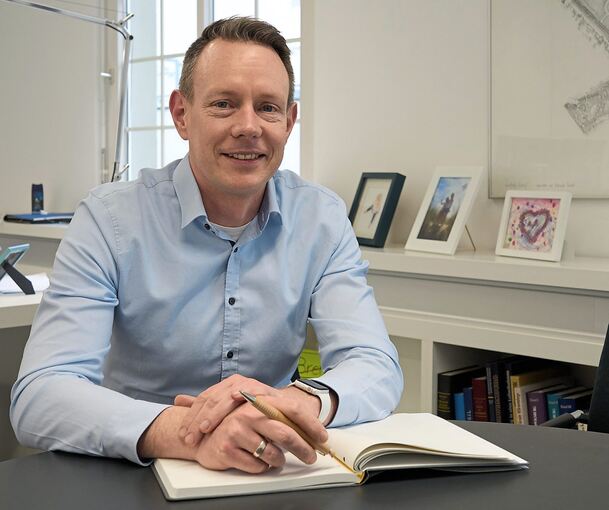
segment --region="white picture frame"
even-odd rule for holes
[[[530,190],[507,190],[505,198],[495,251],[497,255],[549,261],[560,261],[562,254],[572,196],[571,192],[561,192]]]
[[[422,251],[453,255],[461,238],[475,198],[478,192],[483,168],[476,166],[443,166],[437,167],[430,182],[405,246],[407,250]]]

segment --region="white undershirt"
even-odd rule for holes
[[[216,224],[209,221],[207,222],[212,226],[213,226],[216,231],[221,231],[225,233],[233,242],[237,242],[240,236],[243,232],[253,220],[241,226],[235,227],[229,227]]]

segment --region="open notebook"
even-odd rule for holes
[[[251,475],[236,470],[220,471],[207,470],[195,462],[172,459],[156,459],[153,468],[167,499],[205,498],[353,485],[363,483],[369,473],[391,469],[425,468],[464,471],[494,471],[522,469],[529,465],[526,461],[459,427],[435,415],[425,413],[395,414],[383,420],[337,429],[329,429],[329,445],[356,473],[351,472],[329,456],[318,455],[318,461],[309,467],[290,454],[286,454],[286,464],[280,469],[273,469],[261,475]]]

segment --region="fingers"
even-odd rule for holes
[[[241,390],[263,395],[278,394],[277,390],[258,381],[238,375],[234,375],[209,388],[191,401],[189,411],[186,415],[179,429],[179,435],[187,445],[195,445],[199,443],[204,434],[212,431],[232,412],[238,407],[243,404],[243,400],[234,396]],[[187,400],[180,395],[175,399],[185,403]]]
[[[196,398],[196,397],[189,395],[180,394],[175,397],[174,401],[174,405],[176,406],[187,407],[191,407],[194,402]]]
[[[275,445],[291,453],[303,462],[307,464],[312,464],[317,460],[316,449],[291,428],[280,422],[266,419],[255,424],[256,432],[263,435]]]
[[[308,436],[312,439],[315,444],[324,444],[328,439],[327,430],[315,415],[292,394],[285,396],[280,394],[280,396],[271,395],[262,397],[263,401],[278,409],[304,432]],[[307,395],[299,390],[296,395],[302,394],[303,398],[318,398]]]

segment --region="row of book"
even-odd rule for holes
[[[521,356],[510,356],[491,361],[483,365],[474,365],[437,374],[437,415],[443,418],[450,419],[538,425],[567,412],[578,410],[588,411],[592,393],[591,388],[576,384],[570,373],[569,366],[558,362]]]

